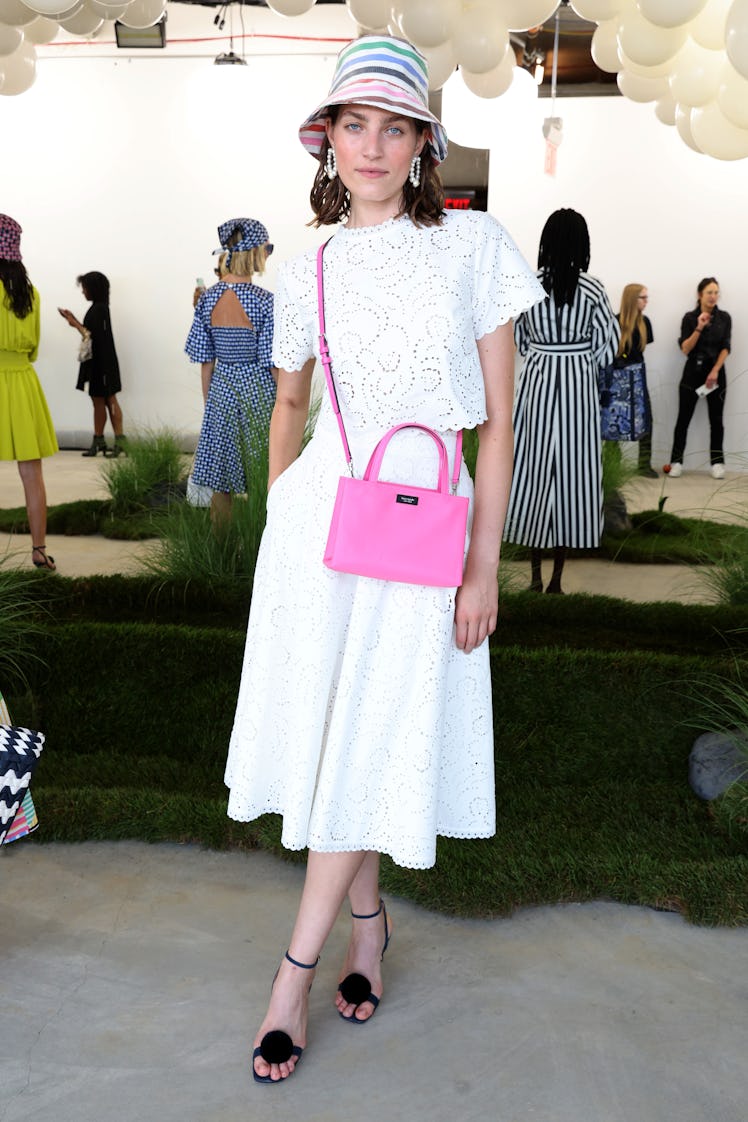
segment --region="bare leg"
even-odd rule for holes
[[[106,406],[115,436],[121,436],[123,431],[123,416],[122,411],[117,399],[116,395],[112,395],[105,399]]]
[[[353,918],[351,936],[346,956],[338,982],[351,973],[361,974],[369,980],[372,993],[381,998],[383,991],[381,971],[381,958],[386,935],[384,910],[380,915],[369,919]],[[357,916],[374,917],[380,906],[379,873],[379,853],[369,851],[366,855],[349,891],[351,910]],[[375,1008],[371,1002],[363,1002],[358,1005],[348,1004],[338,990],[335,1000],[336,1009],[346,1017],[355,1016],[356,1020],[365,1021],[373,1015]],[[386,930],[391,933],[392,924],[388,917]]]
[[[339,913],[342,903],[350,889],[367,855],[363,852],[321,853],[310,851],[304,888],[289,948],[290,956],[307,965],[316,962]],[[258,1047],[266,1031],[281,1030],[287,1033],[295,1044],[303,1048],[306,1042],[308,994],[313,972],[296,967],[283,958],[273,987],[268,1010],[255,1039],[254,1047]],[[297,1062],[295,1056],[281,1064],[270,1064],[259,1057],[254,1061],[255,1071],[261,1077],[269,1076],[274,1080],[286,1078],[292,1073]]]
[[[211,498],[211,520],[214,532],[218,535],[226,531],[231,520],[232,510],[232,493],[214,492]]]
[[[41,459],[18,461],[18,468],[24,490],[26,507],[32,541],[32,546],[46,546],[46,531],[47,513],[46,494],[43,476]]]
[[[103,438],[107,415],[106,399],[102,397],[92,397],[94,420],[94,436]]]

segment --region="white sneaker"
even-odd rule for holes
[[[670,473],[669,473],[672,478],[679,478],[682,474],[682,464],[678,462],[675,462],[670,464]]]
[[[725,471],[724,464],[720,463],[716,463],[711,466],[711,473],[714,479],[721,480],[725,478]]]

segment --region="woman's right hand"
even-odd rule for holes
[[[711,319],[711,313],[704,311],[706,312],[701,312],[697,320],[697,329],[702,330],[710,325]]]
[[[77,319],[71,311],[67,309],[59,308],[58,306],[58,311],[61,316],[67,321],[69,325],[73,327],[77,327],[78,323]]]

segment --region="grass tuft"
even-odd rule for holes
[[[103,475],[111,498],[112,512],[115,516],[127,515],[134,511],[164,507],[180,495],[187,472],[186,458],[181,451],[176,434],[166,429],[129,438],[126,444],[127,455],[105,461],[103,468]]]

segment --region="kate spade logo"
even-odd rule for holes
[[[419,500],[417,496],[408,495],[404,494],[398,494],[396,498],[396,502],[408,505],[418,505]]]

